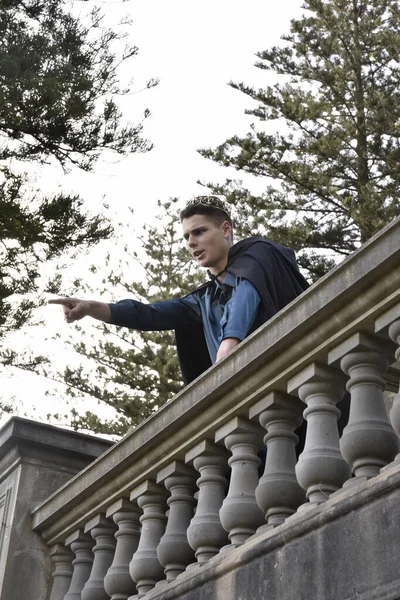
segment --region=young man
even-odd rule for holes
[[[68,298],[50,300],[49,304],[62,304],[67,322],[72,322],[88,316],[113,324],[139,330],[175,330],[178,355],[185,384],[189,383],[215,362],[224,357],[246,337],[307,288],[308,284],[299,271],[293,251],[261,237],[252,237],[233,244],[233,230],[228,204],[219,196],[199,196],[188,202],[180,216],[183,232],[190,254],[200,266],[208,269],[210,281],[183,298],[150,304],[146,304],[133,300],[123,300],[114,304]]]

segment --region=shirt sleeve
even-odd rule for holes
[[[122,326],[142,331],[157,331],[175,329],[180,326],[185,325],[190,326],[190,322],[194,320],[199,321],[200,317],[195,298],[190,295],[182,299],[174,299],[150,304],[146,304],[135,300],[128,299],[109,304],[111,315],[111,324]]]
[[[221,340],[227,338],[235,338],[241,341],[247,336],[254,322],[260,302],[260,297],[256,289],[251,282],[245,279],[241,279],[237,287],[235,292],[225,306],[224,312],[221,321],[221,329],[222,335]]]

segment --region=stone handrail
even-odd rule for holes
[[[277,527],[297,511],[311,511],[334,495],[373,478],[397,457],[400,426],[400,397],[395,399],[389,423],[382,394],[384,389],[398,391],[398,372],[395,353],[400,341],[400,218],[394,221],[257,331],[152,416],[41,504],[33,513],[33,527],[50,547],[55,567],[51,600],[118,600],[153,595],[198,566],[229,556],[231,550],[243,544],[255,534],[260,535]],[[339,440],[337,405],[346,387],[351,396],[350,421]],[[296,458],[297,429],[304,417],[308,423],[304,451]],[[267,450],[264,473],[259,477],[260,454],[265,442]]]

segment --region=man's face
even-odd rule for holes
[[[183,236],[187,243],[189,251],[198,264],[203,267],[209,268],[212,273],[216,274],[226,266],[228,252],[231,245],[231,228],[227,220],[219,226],[217,225],[205,215],[196,214],[182,220]]]

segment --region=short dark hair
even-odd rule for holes
[[[218,226],[222,225],[222,223],[226,221],[233,227],[232,218],[224,211],[219,209],[212,206],[205,206],[200,204],[194,205],[192,204],[185,207],[180,213],[180,221],[182,222],[185,218],[189,218],[197,214],[206,216]]]

